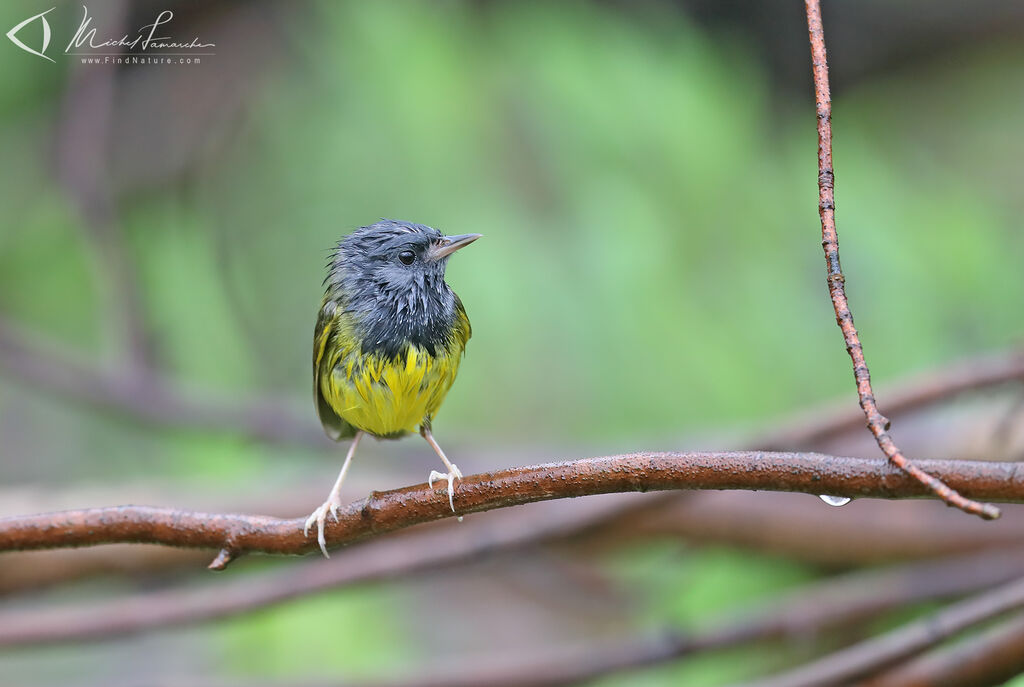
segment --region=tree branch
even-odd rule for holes
[[[1024,539],[1024,506],[1008,505],[997,526],[972,518],[965,518],[956,510],[938,507],[940,503],[915,501],[855,503],[840,509],[822,509],[818,500],[795,497],[791,494],[706,491],[676,499],[660,509],[626,511],[597,532],[598,542],[672,537],[693,544],[714,544],[749,549],[832,567],[860,566],[1020,547]]]
[[[871,619],[893,608],[967,593],[1016,578],[1024,572],[1024,552],[1006,551],[848,574],[799,588],[752,611],[725,617],[690,635],[669,630],[593,645],[560,648],[537,655],[504,660],[491,656],[462,659],[454,672],[421,675],[406,681],[379,683],[417,687],[432,685],[489,685],[544,686],[569,685],[604,675],[665,662],[693,654],[755,642],[806,637]],[[438,532],[416,541],[411,550],[403,540],[380,541],[330,560],[289,567],[288,571],[236,579],[228,583],[150,593],[68,607],[0,611],[0,647],[37,645],[71,641],[96,641],[152,629],[204,622],[254,611],[300,596],[331,588],[376,581],[453,564],[468,558],[563,535],[576,524],[555,525],[551,518],[532,516],[512,528],[468,528],[462,533]]]
[[[598,513],[588,528],[612,529],[611,537],[642,536],[681,536],[693,541],[716,540],[778,552],[808,560],[844,565],[946,554],[1014,542],[1024,513],[996,528],[985,528],[972,520],[952,518],[950,513],[905,504],[862,510],[854,522],[844,517],[849,511],[823,510],[813,502],[726,492],[706,492],[684,500],[671,493],[660,499],[646,498],[608,522]],[[0,596],[20,589],[40,587],[95,574],[124,574],[195,566],[197,552],[145,546],[117,545],[96,548],[89,552],[52,550],[14,556],[0,567]],[[1024,351],[1013,351],[969,358],[896,385],[888,396],[890,410],[909,413],[961,393],[1009,383],[1024,375]],[[749,447],[769,450],[779,445],[819,451],[828,442],[860,428],[864,419],[859,408],[852,408],[844,407],[780,423],[775,433],[749,441]],[[305,489],[276,494],[270,503],[263,500],[232,506],[246,512],[285,514],[300,512],[315,495]],[[17,362],[5,358],[4,324],[0,318],[0,366]],[[64,361],[53,358],[61,380],[75,379],[63,369]],[[308,436],[318,443],[324,440],[318,427],[309,426]],[[136,405],[116,406],[117,412],[131,412]],[[244,427],[223,426],[221,431],[245,431]],[[67,503],[82,503],[85,496],[65,499]],[[18,349],[18,356],[34,354],[31,349]],[[254,417],[240,410],[230,415]],[[956,426],[945,425],[945,429],[955,434]],[[43,365],[31,360],[33,370]]]
[[[1024,614],[1012,619],[973,637],[947,648],[940,649],[894,669],[864,683],[859,687],[995,687],[1024,672]]]
[[[812,59],[812,69],[816,101],[818,140],[818,161],[819,211],[827,271],[827,282],[837,321],[841,329],[853,366],[859,400],[870,430],[882,451],[892,463],[925,485],[944,501],[960,509],[987,519],[997,518],[1000,512],[993,506],[966,499],[955,490],[909,461],[888,434],[889,420],[879,412],[872,389],[869,370],[845,292],[845,278],[841,270],[838,239],[834,215],[834,177],[832,161],[831,126],[831,102],[825,45],[819,0],[805,0]]]
[[[14,325],[0,317],[0,365],[10,374],[37,389],[122,414],[126,413],[139,420],[155,426],[185,427],[193,430],[234,432],[274,443],[288,443],[321,448],[333,445],[309,413],[300,413],[296,406],[272,397],[253,397],[241,403],[234,397],[190,391],[154,373],[139,375],[131,373],[100,371],[76,360],[71,353],[18,332]]]
[[[1017,349],[992,355],[978,356],[944,364],[941,368],[904,381],[888,390],[884,404],[889,415],[901,415],[941,402],[966,392],[982,390],[1014,382],[1024,382],[1024,350]],[[787,422],[783,427],[754,442],[757,448],[768,450],[823,450],[823,445],[864,427],[864,411],[844,403],[835,407]]]
[[[285,569],[192,585],[75,605],[0,610],[0,647],[75,641],[95,641],[156,628],[194,624],[251,612],[324,590],[389,579],[451,565],[495,553],[517,550],[524,546],[572,535],[598,515],[609,517],[633,505],[625,501],[591,500],[585,507],[555,514],[552,507],[521,510],[512,517],[479,517],[461,527],[431,528],[417,535],[376,540],[346,551],[329,560],[314,559],[290,565]],[[1004,566],[995,565],[996,576]]]
[[[1024,578],[1020,578],[995,589],[952,605],[934,614],[877,637],[860,643],[782,675],[744,685],[744,687],[825,687],[848,684],[852,681],[862,679],[930,648],[969,628],[1007,613],[1024,608]]]
[[[894,569],[854,573],[794,591],[752,613],[724,619],[692,634],[667,631],[643,637],[562,651],[557,654],[525,660],[520,656],[461,663],[456,670],[444,674],[419,676],[411,679],[360,683],[360,687],[457,687],[481,685],[508,687],[565,687],[619,672],[650,666],[712,650],[791,637],[807,637],[852,623],[864,621],[895,607],[963,593],[1011,579],[1022,560],[1019,554],[994,554],[977,560],[961,559],[900,567]]]
[[[524,467],[466,477],[457,487],[456,505],[459,515],[546,500],[616,492],[685,489],[746,489],[830,494],[853,497],[905,498],[928,495],[927,488],[883,461],[836,457],[810,453],[744,452],[638,453]],[[0,551],[82,546],[119,542],[155,543],[176,546],[225,549],[234,552],[302,554],[316,549],[316,542],[302,534],[302,517],[291,520],[252,515],[210,514],[140,506],[122,506],[0,519]],[[409,526],[453,516],[442,491],[422,484],[371,495],[367,500],[347,505],[326,529],[327,545],[335,547]],[[957,461],[925,461],[929,469],[973,496],[1011,502],[1024,499],[1024,470],[1018,475],[1019,464]]]

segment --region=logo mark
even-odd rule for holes
[[[49,10],[33,16],[21,22],[8,31],[6,35],[15,45],[29,53],[43,58],[52,62],[56,62],[45,54],[49,45],[51,37],[51,29],[45,15],[52,11],[55,7]],[[37,51],[29,47],[19,39],[16,35],[20,30],[37,19],[42,23],[43,37],[41,49]]]

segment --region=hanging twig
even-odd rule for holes
[[[852,361],[860,405],[867,420],[867,425],[882,451],[892,463],[919,481],[945,502],[962,510],[989,519],[997,518],[1000,512],[994,506],[967,499],[938,479],[908,460],[898,448],[888,433],[889,421],[879,412],[873,393],[869,371],[845,292],[845,279],[841,269],[838,240],[834,214],[834,178],[832,160],[831,125],[831,102],[825,46],[819,0],[805,0],[812,57],[812,68],[816,100],[818,143],[818,163],[819,209],[822,231],[822,243],[826,257],[828,290],[834,307],[835,314]]]

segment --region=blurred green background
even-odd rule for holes
[[[736,446],[742,432],[838,396],[853,402],[850,369],[826,292],[816,205],[816,142],[805,28],[798,3],[746,3],[326,2],[290,3],[88,3],[98,25],[120,13],[126,26],[142,25],[167,6],[175,10],[174,33],[217,41],[216,55],[190,66],[99,68],[60,54],[54,64],[0,44],[0,314],[10,325],[76,352],[102,370],[123,370],[130,355],[119,308],[134,297],[146,337],[140,349],[147,362],[175,381],[238,398],[255,393],[282,397],[309,416],[311,334],[328,250],[341,235],[384,216],[427,223],[447,233],[481,232],[485,238],[450,262],[448,281],[463,299],[475,329],[462,370],[434,430],[463,471],[616,450]],[[957,3],[909,3],[895,10],[878,3],[825,3],[825,23],[834,70],[837,213],[847,287],[875,379],[880,383],[971,353],[1002,349],[1020,341],[1024,297],[1022,210],[1024,20],[1012,3],[993,3],[968,22]],[[239,492],[282,481],[328,489],[341,449],[258,444],[236,435],[153,427],[42,393],[0,366],[0,481],[5,485],[160,484],[170,502],[193,485]],[[169,654],[203,644],[185,673],[264,678],[371,675],[415,665],[429,650],[406,628],[399,611],[428,587],[342,591],[200,630],[156,635],[144,647]],[[729,550],[692,551],[683,561],[656,548],[633,551],[606,565],[652,598],[681,599],[631,617],[684,623],[818,574],[807,565]],[[104,674],[117,649],[105,646],[0,654],[0,669],[46,681]],[[353,470],[376,489],[418,482],[433,465],[427,447],[411,441],[373,446]],[[701,661],[607,684],[714,684],[767,670],[778,658],[756,652]],[[57,52],[80,19],[81,6],[64,2],[50,15]],[[26,1],[0,4],[0,27],[7,28],[46,6]],[[909,42],[892,26],[916,26]],[[128,264],[125,282],[110,255]]]

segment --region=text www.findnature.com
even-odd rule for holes
[[[124,65],[147,64],[175,64],[196,65],[201,63],[201,58],[197,57],[176,57],[154,56],[128,56],[124,57],[81,57],[81,64],[107,64]]]

